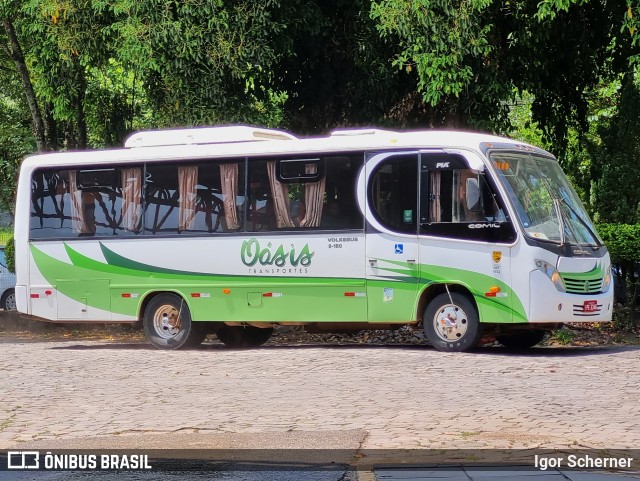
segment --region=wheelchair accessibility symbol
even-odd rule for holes
[[[395,244],[395,254],[403,254],[403,244]]]

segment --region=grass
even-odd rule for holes
[[[572,343],[576,335],[571,331],[563,327],[563,328],[554,332],[553,336],[553,340],[562,345],[567,345]]]
[[[7,241],[13,236],[13,232],[12,228],[0,228],[0,246],[2,246],[6,245]]]

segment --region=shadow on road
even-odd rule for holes
[[[640,350],[640,346],[602,346],[588,347],[571,346],[567,347],[540,347],[528,349],[516,349],[500,347],[480,347],[469,353],[442,353],[443,356],[459,355],[466,356],[501,356],[534,358],[545,357],[581,357],[603,355],[610,355],[616,353]],[[390,350],[437,352],[431,346],[425,345],[390,344],[344,344],[310,343],[301,345],[297,344],[268,345],[250,349],[263,351],[297,350],[322,349],[328,352],[335,351]],[[78,344],[78,340],[62,340],[73,344],[58,346],[53,346],[49,349],[58,350],[156,350],[153,346],[144,342],[113,342],[88,340]],[[229,352],[250,350],[229,348],[220,343],[205,343],[190,351],[216,352],[229,351]],[[7,340],[0,340],[0,342],[7,342]]]
[[[16,312],[0,311],[0,344],[35,343],[57,343],[50,349],[63,350],[155,350],[142,337],[140,326],[133,325],[95,324],[88,325],[76,324],[55,324],[24,319]],[[291,350],[322,349],[328,352],[332,350],[376,350],[376,349],[432,352],[437,353],[432,347],[424,343],[413,343],[398,339],[387,342],[355,342],[347,340],[326,341],[280,338],[275,334],[267,345],[255,349],[270,351],[279,350]],[[546,346],[527,349],[517,349],[498,346],[480,347],[469,353],[455,355],[524,357],[528,358],[551,357],[566,357],[608,355],[615,353],[640,350],[640,345],[602,345],[598,346]],[[214,337],[192,350],[201,351],[229,351],[242,350],[227,348]],[[443,357],[453,354],[442,353]]]

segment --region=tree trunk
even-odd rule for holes
[[[57,123],[53,117],[53,104],[50,102],[45,102],[43,106],[44,111],[43,115],[45,130],[45,136],[46,142],[50,149],[51,150],[57,150],[59,147],[59,139]]]
[[[29,73],[19,41],[13,24],[11,20],[4,18],[2,23],[8,39],[7,52],[15,64],[20,77],[27,100],[32,119],[33,127],[38,150],[41,151],[51,150],[45,134],[45,126],[32,84],[30,78]]]
[[[82,149],[87,149],[87,129],[86,118],[84,109],[84,105],[86,85],[86,79],[82,67],[78,64],[78,94],[76,100],[76,113],[77,135],[77,148]]]

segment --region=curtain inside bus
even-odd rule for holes
[[[305,183],[305,196],[306,212],[304,217],[300,223],[300,227],[318,227],[321,221],[325,191],[326,177],[324,174],[318,182]],[[306,166],[306,171],[309,175],[312,173],[313,165]]]
[[[276,224],[278,228],[290,227],[291,228],[295,227],[290,215],[289,189],[287,185],[278,181],[276,177],[276,161],[269,161],[267,164],[267,170],[273,201],[276,220]]]
[[[190,230],[193,226],[196,211],[197,192],[198,176],[198,166],[179,166],[178,171],[179,203],[179,214],[178,227],[179,231]]]
[[[227,230],[237,230],[240,226],[238,217],[236,201],[238,193],[238,173],[239,171],[237,163],[229,163],[225,164],[220,164],[221,189],[222,193],[224,209],[224,214]]]
[[[142,189],[142,174],[140,168],[123,168],[121,172],[122,186],[122,220],[121,227],[128,231],[138,231],[141,219],[142,211],[141,197]]]

